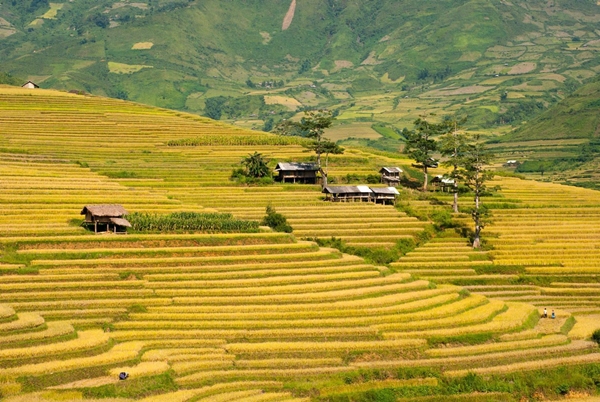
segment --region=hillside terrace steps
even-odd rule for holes
[[[268,389],[276,394],[253,399],[255,391],[235,397],[245,402],[288,401],[289,395],[281,395],[282,383],[267,382],[332,378],[366,367],[437,367],[444,373],[472,368],[489,369],[499,366],[506,372],[524,369],[517,364],[547,362],[575,364],[596,359],[591,343],[584,341],[566,343],[556,327],[569,316],[566,311],[554,323],[540,337],[533,320],[539,313],[536,303],[513,302],[462,292],[460,287],[435,283],[411,276],[439,269],[437,278],[482,280],[516,279],[516,275],[476,274],[481,267],[497,263],[473,253],[465,239],[437,237],[415,250],[415,261],[399,262],[405,271],[383,276],[379,268],[333,249],[321,248],[310,242],[286,243],[286,239],[270,234],[250,235],[232,248],[204,244],[188,245],[182,235],[138,236],[136,246],[116,244],[123,238],[52,234],[72,216],[61,204],[76,205],[99,195],[103,186],[138,210],[166,212],[192,208],[199,211],[208,209],[261,218],[268,201],[303,231],[320,225],[320,211],[327,210],[328,237],[356,229],[356,223],[373,218],[373,223],[389,222],[412,229],[427,225],[390,207],[357,204],[332,207],[321,201],[317,188],[273,185],[267,188],[242,188],[226,179],[242,158],[258,147],[217,145],[210,147],[167,147],[166,141],[197,136],[265,136],[220,125],[207,134],[208,121],[200,118],[182,120],[174,114],[135,105],[126,114],[117,112],[128,104],[106,100],[96,105],[93,99],[65,97],[50,110],[19,126],[25,111],[17,103],[0,102],[6,124],[18,128],[6,140],[14,147],[88,164],[90,169],[74,164],[32,163],[22,175],[0,180],[0,184],[11,196],[0,197],[0,204],[10,206],[7,216],[0,215],[0,225],[24,225],[56,206],[58,215],[47,217],[33,227],[31,241],[20,244],[27,235],[14,232],[4,242],[14,244],[20,257],[33,257],[34,274],[1,276],[2,298],[14,311],[15,323],[28,316],[42,322],[24,332],[0,334],[0,352],[16,341],[29,345],[46,343],[58,351],[47,360],[9,367],[10,378],[44,376],[49,370],[64,373],[91,367],[108,375],[121,368],[148,373],[172,372],[175,382],[185,389],[154,398],[201,398],[222,402],[231,398],[229,393]],[[476,345],[484,350],[467,356],[429,357],[430,346],[459,337],[491,333],[489,343]],[[79,333],[94,333],[110,342],[80,358],[57,352],[75,344]],[[276,158],[306,158],[301,147],[261,146],[260,150]],[[365,172],[388,159],[373,154],[358,171]],[[392,244],[388,235],[368,233],[372,240],[363,244]],[[577,198],[583,194],[587,204],[594,200],[577,190],[576,196],[567,192],[564,198],[574,211]],[[65,378],[52,385],[78,389],[81,378]],[[0,160],[0,168],[17,171],[25,163]],[[532,340],[530,348],[511,350],[519,338]],[[91,136],[100,144],[112,144],[112,148],[88,149]],[[437,251],[451,262],[422,260]],[[68,108],[86,111],[70,122]],[[94,129],[76,131],[84,117]],[[349,167],[331,164],[331,173],[349,171]],[[72,288],[88,274],[86,289]],[[32,195],[28,202],[14,202],[15,196]],[[115,135],[125,132],[123,143],[114,143]],[[550,200],[541,200],[535,209],[541,211]],[[46,98],[32,109],[45,110]],[[70,130],[51,130],[60,122]],[[548,295],[528,295],[534,302]],[[118,179],[123,171],[136,177]],[[417,208],[433,208],[424,200]],[[93,191],[82,189],[88,179]],[[506,187],[520,183],[507,178]],[[72,191],[67,191],[69,179],[74,181]]]

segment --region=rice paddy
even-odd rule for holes
[[[599,363],[596,345],[588,341],[600,306],[596,276],[600,267],[597,250],[600,200],[593,191],[508,178],[498,179],[499,191],[494,201],[509,203],[515,208],[494,209],[494,223],[485,229],[493,248],[474,252],[462,236],[445,232],[419,246],[387,267],[373,265],[358,257],[317,245],[313,239],[342,239],[346,244],[389,251],[400,239],[417,239],[429,225],[391,206],[358,203],[324,203],[319,186],[286,184],[245,188],[228,179],[243,157],[258,149],[272,161],[308,160],[301,144],[232,145],[209,138],[265,138],[263,134],[219,124],[196,116],[112,100],[46,91],[40,93],[0,87],[0,190],[0,392],[7,401],[90,400],[101,391],[122,401],[308,401],[299,384],[308,384],[323,397],[397,388],[435,389],[442,378],[462,376],[473,370],[483,376],[567,365]],[[84,204],[120,203],[130,212],[165,214],[176,212],[228,213],[239,219],[260,221],[268,204],[286,216],[294,233],[274,233],[263,228],[255,233],[167,233],[93,234],[79,225]],[[409,161],[349,149],[345,155],[330,158],[330,177],[375,174],[380,166],[408,165]],[[434,367],[439,378],[421,373],[407,380],[392,373],[408,367]],[[359,371],[391,369],[388,379],[350,381]],[[130,384],[157,383],[168,376],[170,385],[123,396]],[[522,285],[515,281],[521,275],[550,278],[547,283]],[[543,306],[557,310],[556,320],[538,318]],[[169,141],[202,138],[198,143],[169,146]],[[427,201],[414,201],[415,209],[433,208]],[[131,375],[127,381],[117,380],[123,370]],[[581,233],[586,233],[586,247],[581,247]]]

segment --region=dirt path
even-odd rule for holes
[[[296,0],[292,0],[292,2],[284,18],[282,26],[282,31],[283,31],[287,30],[290,26],[293,20],[295,14],[296,6]]]

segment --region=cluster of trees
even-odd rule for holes
[[[500,114],[494,122],[496,125],[511,124],[517,124],[536,115],[545,110],[544,102],[532,100],[511,104],[506,111]],[[501,95],[501,100],[505,101],[509,95],[506,92]]]
[[[452,71],[448,65],[443,69],[435,72],[431,72],[426,67],[420,70],[417,75],[417,80],[424,81],[432,78],[434,82],[441,81],[450,76]]]
[[[304,59],[301,63],[299,68],[298,70],[298,74],[302,74],[309,71],[311,68],[311,64],[310,60],[306,59]]]
[[[423,192],[428,190],[428,168],[437,167],[438,162],[433,156],[436,151],[446,158],[442,165],[451,168],[451,172],[443,176],[454,181],[453,189],[454,195],[453,209],[455,213],[459,211],[458,204],[458,187],[460,182],[474,193],[474,206],[470,212],[475,225],[473,244],[474,248],[480,248],[480,234],[485,225],[488,213],[481,203],[481,197],[487,190],[486,182],[490,180],[493,176],[492,172],[486,168],[490,163],[492,155],[480,139],[478,134],[470,135],[462,129],[460,125],[465,123],[464,119],[460,121],[454,120],[446,120],[440,123],[430,123],[424,116],[414,122],[416,128],[412,131],[404,130],[406,141],[405,153],[417,162],[414,166],[422,169],[424,176]],[[435,137],[439,137],[436,141]]]
[[[110,19],[107,14],[102,13],[97,13],[88,17],[88,21],[101,28],[108,28],[110,25]]]
[[[12,0],[10,4],[14,7],[18,7],[24,10],[28,13],[34,13],[39,9],[43,7],[45,8],[49,7],[49,0]]]
[[[244,184],[261,184],[266,185],[271,184],[274,182],[271,171],[268,165],[269,161],[260,153],[254,152],[241,160],[242,168],[234,169],[231,176],[231,180],[235,180]]]
[[[219,120],[224,116],[227,118],[237,118],[254,113],[255,115],[267,114],[267,107],[263,96],[247,96],[238,98],[222,96],[206,98],[204,111],[204,115],[215,120]],[[277,106],[270,105],[268,108],[272,109]]]
[[[7,73],[0,71],[0,84],[15,85],[19,85],[23,83],[23,79],[20,79],[13,76],[9,73]]]

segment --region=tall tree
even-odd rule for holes
[[[477,133],[471,142],[465,147],[465,151],[461,161],[460,173],[463,178],[465,184],[474,194],[474,207],[471,212],[471,215],[475,226],[473,244],[473,248],[480,248],[480,235],[481,231],[485,226],[487,218],[487,209],[482,207],[481,197],[487,189],[486,182],[493,178],[493,172],[486,168],[490,163],[493,156],[480,139]]]
[[[444,123],[437,124],[428,122],[424,117],[418,119],[414,122],[415,130],[411,131],[404,131],[406,139],[405,153],[416,162],[415,166],[422,169],[424,176],[423,192],[428,190],[428,168],[437,166],[437,162],[433,157],[433,153],[438,149],[436,141],[433,138],[437,135],[445,133],[448,129],[448,125]]]
[[[322,172],[323,182],[323,186],[328,186],[328,159],[330,154],[343,154],[344,148],[333,142],[329,140],[327,140],[321,143],[321,152],[325,154],[325,168]]]
[[[327,173],[321,168],[321,155],[325,153],[326,155],[344,152],[343,150],[330,141],[324,138],[325,129],[330,128],[333,124],[335,118],[331,110],[319,110],[305,111],[304,116],[299,122],[295,122],[288,120],[283,121],[278,124],[273,131],[281,135],[300,135],[312,139],[312,143],[305,148],[315,151],[317,158],[317,165],[323,177],[323,185],[327,185]]]
[[[307,137],[313,139],[313,148],[317,155],[317,165],[321,168],[321,155],[323,152],[322,142],[326,141],[324,138],[324,133],[325,129],[330,128],[333,124],[334,118],[330,110],[322,110],[304,111],[305,115],[301,120],[299,124],[300,130],[307,132]]]
[[[459,121],[455,120],[447,122],[447,126],[451,129],[439,139],[438,146],[441,154],[447,158],[442,164],[443,166],[452,168],[451,172],[444,176],[453,180],[453,191],[454,195],[453,206],[453,211],[458,214],[458,184],[462,179],[459,168],[467,146],[468,141],[466,133],[462,129],[461,125],[465,123],[467,119],[462,119]]]

